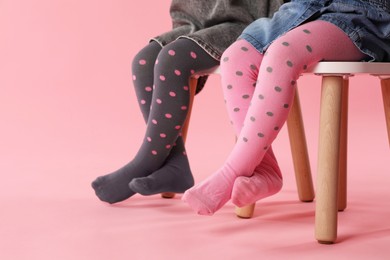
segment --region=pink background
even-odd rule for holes
[[[263,256],[269,259],[315,259],[347,256],[356,259],[384,259],[390,255],[390,181],[389,148],[378,79],[368,76],[351,78],[350,100],[349,177],[349,205],[347,210],[339,215],[339,243],[332,246],[319,245],[313,239],[314,203],[305,204],[298,202],[286,129],[282,130],[274,146],[285,178],[285,185],[280,193],[258,203],[253,220],[241,220],[234,216],[233,205],[229,203],[213,217],[199,217],[180,201],[180,195],[171,200],[164,200],[157,196],[143,197],[138,195],[112,207],[98,201],[89,185],[95,177],[115,170],[131,159],[139,145],[145,129],[130,80],[130,64],[133,56],[154,36],[170,28],[169,1],[37,0],[3,0],[0,4],[0,181],[0,259],[239,259],[257,259]],[[196,98],[187,145],[193,172],[198,183],[221,165],[234,142],[233,131],[226,116],[218,76],[212,76],[203,92]],[[314,180],[316,172],[320,78],[315,76],[305,76],[298,80]]]

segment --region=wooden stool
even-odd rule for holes
[[[346,185],[347,145],[348,103],[349,77],[353,75],[366,74],[380,77],[389,144],[390,146],[390,63],[344,62],[321,62],[303,74],[314,74],[322,76],[321,108],[320,115],[320,128],[318,154],[317,191],[315,222],[315,237],[319,243],[331,244],[337,240],[337,212],[345,210],[347,203]],[[297,92],[287,122],[288,129],[299,197],[301,201],[310,201],[314,200],[314,194],[306,145],[306,140],[302,120],[298,91]],[[252,216],[255,204],[242,208],[235,208],[238,216],[247,218]],[[194,90],[197,82],[196,78],[191,78],[191,90]],[[189,121],[189,115],[183,133],[185,137]],[[194,95],[194,91],[191,96],[191,105]],[[216,71],[208,73],[219,73]]]
[[[311,202],[314,198],[314,192],[310,166],[303,123],[299,98],[298,91],[296,91],[295,98],[288,117],[287,123],[291,149],[296,179],[296,183],[298,192],[299,199],[303,202]],[[190,119],[191,110],[194,98],[196,86],[197,86],[197,79],[202,75],[219,74],[219,68],[213,70],[200,73],[190,79],[190,92],[191,90],[189,111],[182,134],[184,139],[186,138]],[[255,204],[253,204],[240,208],[236,206],[235,212],[238,217],[245,218],[251,218],[254,212]],[[163,193],[162,198],[173,198],[175,194],[173,193]]]
[[[389,143],[390,145],[390,63],[345,62],[321,62],[306,72],[322,76],[321,108],[320,109],[320,127],[318,153],[318,170],[317,174],[315,222],[315,236],[318,242],[328,244],[334,243],[337,238],[337,212],[345,209],[347,200],[346,191],[347,134],[348,114],[348,90],[349,76],[360,74],[368,74],[378,76],[381,82],[382,91]]]

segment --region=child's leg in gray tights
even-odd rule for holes
[[[183,192],[193,185],[193,179],[186,154],[183,140],[180,134],[188,112],[189,98],[189,88],[188,84],[191,74],[201,70],[208,69],[218,65],[218,61],[214,59],[195,43],[187,39],[180,39],[166,46],[159,51],[160,46],[155,43],[149,45],[135,57],[133,64],[133,79],[142,113],[147,123],[147,127],[143,143],[132,161],[115,172],[97,178],[92,184],[97,196],[103,201],[114,203],[128,198],[138,192],[145,195],[163,192]],[[128,186],[131,181],[131,190]]]

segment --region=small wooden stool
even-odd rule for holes
[[[337,238],[337,212],[345,209],[347,200],[346,189],[347,144],[348,104],[348,89],[349,77],[353,75],[368,74],[380,77],[389,142],[390,145],[390,63],[346,62],[321,62],[306,72],[322,76],[321,108],[320,109],[320,131],[319,136],[318,159],[317,185],[315,224],[315,236],[319,243],[331,244],[335,242]]]
[[[321,62],[303,74],[313,74],[322,76],[319,146],[318,151],[317,194],[315,216],[315,237],[319,243],[331,244],[337,240],[337,212],[345,209],[347,205],[346,183],[347,147],[348,103],[349,77],[353,75],[367,74],[380,77],[389,144],[390,146],[390,63],[344,62]],[[302,120],[299,98],[297,89],[293,104],[287,122],[298,192],[300,200],[305,202],[314,200],[314,194],[307,151],[305,135]],[[239,217],[248,218],[252,216],[255,204],[242,208],[236,208],[236,213]],[[192,78],[190,83],[192,92],[191,97],[191,105],[193,101],[195,87],[197,82],[197,78]],[[190,112],[183,133],[184,137],[187,132]],[[218,73],[218,69],[205,74]],[[169,198],[175,194],[168,194]]]

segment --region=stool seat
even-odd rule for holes
[[[319,62],[314,66],[309,68],[305,73],[309,73],[320,74],[324,75],[327,74],[347,74],[345,75],[352,74],[366,74],[377,75],[390,76],[390,63],[374,62]]]
[[[390,76],[390,63],[382,62],[348,62],[340,61],[334,62],[328,61],[324,61],[318,63],[313,66],[309,67],[303,74],[320,74],[318,75],[327,74],[343,74],[347,75],[349,74],[353,75],[358,74],[368,74],[382,76]],[[213,68],[196,73],[193,77],[196,78],[207,75],[216,74],[220,74],[220,68],[221,67],[217,66]]]

